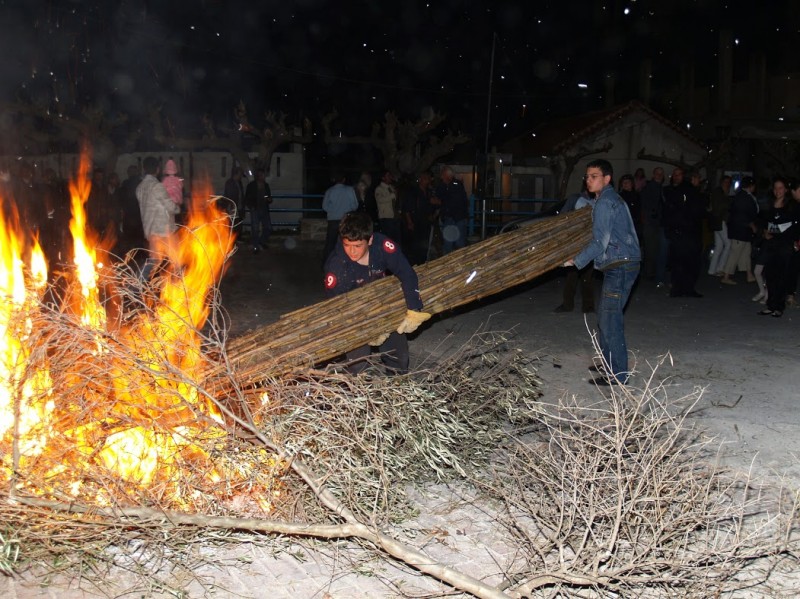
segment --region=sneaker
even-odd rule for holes
[[[777,310],[772,312],[772,317],[779,318],[783,315],[782,311]]]
[[[723,284],[730,285],[735,285],[737,284],[735,280],[728,278],[724,277],[721,280],[722,285]]]
[[[594,385],[603,387],[616,386],[620,386],[626,384],[613,376],[599,376],[595,378],[590,380],[589,383]]]
[[[762,310],[757,313],[758,315],[767,316],[774,316],[775,314],[772,310],[768,309],[763,309],[765,310]],[[780,313],[777,314],[780,316]]]
[[[751,298],[753,302],[757,302],[765,298],[765,293],[764,291],[760,291],[760,292]]]

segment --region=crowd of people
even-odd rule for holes
[[[148,248],[151,258],[155,255],[164,255],[166,247],[185,207],[185,191],[178,167],[174,160],[168,160],[162,165],[160,159],[148,157],[142,161],[142,174],[138,164],[129,165],[126,179],[122,181],[115,171],[108,173],[100,166],[92,171],[89,192],[84,206],[87,224],[102,240],[98,245],[98,250],[107,252],[117,257],[124,257],[131,249]],[[57,279],[63,267],[72,261],[72,243],[69,226],[72,215],[71,195],[67,181],[58,177],[54,169],[45,167],[37,178],[33,165],[22,160],[15,168],[0,169],[0,182],[4,217],[7,223],[18,219],[33,235],[25,240],[37,239],[48,263],[51,282]],[[144,261],[143,279],[147,277],[157,259]]]
[[[717,277],[725,285],[737,285],[736,273],[745,273],[745,281],[758,286],[752,300],[766,306],[757,313],[766,316],[781,317],[787,305],[794,305],[800,268],[800,183],[780,176],[774,178],[769,188],[757,194],[755,178],[746,175],[735,183],[730,175],[723,175],[714,189],[708,189],[699,173],[693,171],[687,178],[684,169],[675,167],[667,181],[663,167],[655,167],[647,180],[643,168],[619,178],[616,191],[629,207],[642,252],[642,278],[669,292],[670,297],[702,297],[696,286],[702,273]],[[554,311],[563,312],[573,310],[577,282],[580,277],[584,312],[594,312],[591,268],[569,273],[562,303]],[[593,201],[584,186],[582,192],[567,200],[564,210],[574,208],[576,196],[589,203]]]
[[[328,222],[326,241],[323,253],[324,261],[334,249],[339,233],[339,224],[344,215],[353,211],[364,212],[372,218],[375,230],[397,243],[412,265],[422,264],[432,257],[446,254],[466,245],[469,213],[468,199],[463,183],[456,177],[452,167],[445,166],[440,170],[438,183],[430,172],[423,172],[412,182],[399,185],[391,171],[383,171],[377,184],[373,186],[371,174],[363,172],[354,186],[349,185],[343,173],[334,174],[334,184],[324,193],[322,205]]]

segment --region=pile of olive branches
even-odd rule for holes
[[[669,399],[665,388],[651,377],[642,389],[612,386],[603,400],[591,402],[565,397],[553,405],[541,405],[539,431],[517,439],[512,451],[494,467],[492,479],[483,478],[481,486],[505,505],[501,521],[522,552],[518,563],[509,569],[505,590],[512,596],[570,597],[649,596],[710,597],[751,587],[789,590],[791,584],[780,577],[781,568],[796,569],[798,544],[797,492],[759,482],[750,472],[741,473],[721,468],[715,459],[716,443],[693,425],[690,415],[700,395]]]

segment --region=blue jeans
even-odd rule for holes
[[[467,219],[459,220],[447,217],[442,219],[441,226],[443,241],[443,254],[447,254],[456,249],[462,248],[466,246],[467,227]]]
[[[640,263],[630,263],[619,267],[610,269],[605,272],[598,312],[599,344],[608,370],[616,377],[619,382],[624,384],[629,377],[627,348],[624,333],[623,311],[639,273]]]
[[[259,244],[266,245],[272,232],[272,227],[269,206],[260,206],[251,210],[251,244],[255,249]]]

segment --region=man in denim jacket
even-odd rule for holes
[[[623,311],[640,270],[641,253],[638,240],[629,210],[625,202],[614,190],[612,185],[613,169],[608,161],[598,158],[587,165],[585,179],[588,191],[597,197],[593,210],[593,239],[575,258],[565,262],[564,266],[582,268],[594,259],[594,268],[605,273],[598,312],[599,343],[604,358],[605,376],[596,378],[593,382],[600,385],[625,384],[629,378],[627,348],[624,333]]]

